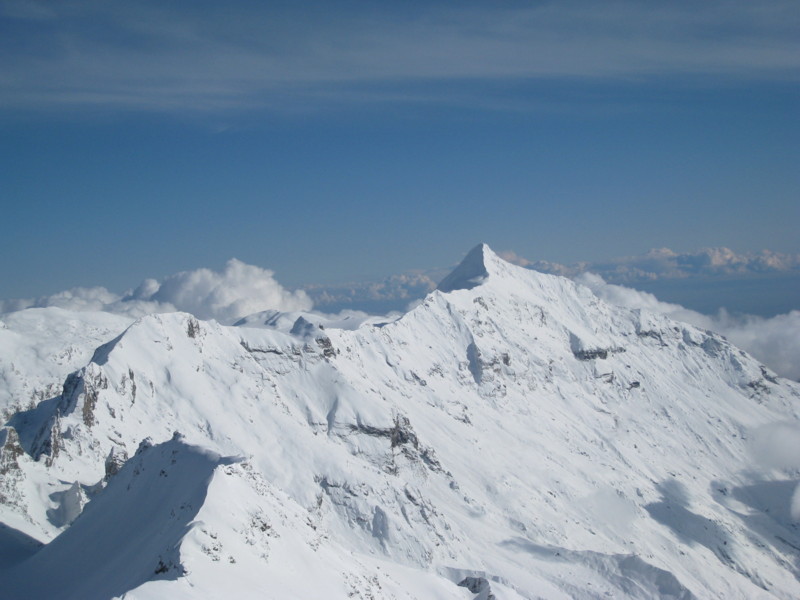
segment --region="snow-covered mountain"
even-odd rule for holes
[[[1,401],[8,420],[0,435],[0,597],[7,598],[406,598],[794,598],[800,594],[800,461],[780,461],[800,422],[800,385],[779,377],[719,336],[663,317],[606,305],[580,284],[510,265],[481,244],[416,308],[394,320],[323,319],[310,313],[252,315],[231,328],[182,313],[152,315],[137,319],[39,308],[12,314],[0,327]]]

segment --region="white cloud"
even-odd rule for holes
[[[430,272],[426,273],[414,272],[393,275],[381,281],[353,282],[339,284],[307,286],[305,289],[317,304],[323,306],[327,305],[358,306],[375,302],[385,301],[396,302],[417,300],[436,288],[436,283],[439,273]]]
[[[800,381],[800,311],[794,310],[788,313],[768,318],[753,316],[747,316],[732,318],[723,311],[715,321],[721,331],[731,342],[747,351],[780,374]]]
[[[580,262],[567,265],[545,261],[530,261],[509,251],[503,254],[511,262],[542,272],[573,277],[581,273],[590,272],[601,275],[605,280],[620,283],[669,279],[681,279],[698,276],[742,276],[769,273],[796,272],[800,270],[800,255],[782,253],[765,250],[755,253],[737,253],[726,247],[717,247],[679,253],[667,248],[652,249],[645,254],[625,257],[607,261],[589,262]]]
[[[677,304],[660,301],[655,295],[616,284],[607,283],[600,275],[586,271],[574,277],[575,281],[588,287],[600,298],[612,304],[629,308],[639,308],[668,315],[673,318],[707,329],[711,329],[712,318]]]
[[[16,299],[0,300],[0,313],[7,313],[27,308],[56,307],[67,310],[82,311],[103,311],[120,300],[120,296],[111,292],[103,287],[86,288],[82,287],[75,287],[55,294],[34,299]]]
[[[214,318],[224,322],[229,322],[246,315],[270,309],[285,311],[311,309],[312,302],[304,291],[291,292],[282,287],[273,277],[273,272],[256,266],[246,264],[236,259],[230,259],[221,274],[205,268],[180,273],[167,277],[156,290],[151,280],[147,281],[134,292],[133,298],[166,303],[205,319]]]
[[[759,465],[767,468],[787,471],[794,475],[800,467],[800,425],[796,422],[775,422],[754,429],[750,434],[750,446],[753,457]],[[800,522],[800,484],[795,489],[790,500],[789,511],[792,521]]]
[[[523,267],[529,267],[532,263],[531,261],[519,255],[512,250],[507,250],[498,252],[498,256],[504,260],[513,264]]]
[[[716,315],[705,315],[679,305],[660,301],[652,294],[619,285],[607,283],[601,276],[591,273],[584,273],[575,277],[575,281],[587,286],[600,298],[610,303],[631,308],[640,308],[664,314],[675,319],[722,334],[735,345],[743,349],[784,377],[800,380],[800,311],[794,310],[788,313],[768,318],[749,315],[733,316],[722,308]]]
[[[76,288],[36,299],[8,300],[0,301],[0,314],[31,307],[42,307],[53,306],[76,311],[103,311],[135,317],[150,313],[181,311],[189,312],[203,319],[215,319],[224,323],[230,323],[249,314],[271,309],[283,311],[311,310],[313,302],[303,290],[291,291],[284,289],[274,278],[272,271],[231,259],[220,273],[206,268],[182,272],[169,276],[161,282],[148,278],[134,290],[121,296],[113,293],[102,287],[86,288]]]
[[[759,463],[768,468],[793,471],[800,469],[800,425],[795,422],[776,422],[754,429],[750,435],[750,446],[754,457]]]

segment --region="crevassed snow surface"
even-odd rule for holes
[[[21,367],[3,366],[12,413],[0,435],[0,597],[21,598],[405,598],[794,598],[800,590],[800,532],[797,521],[798,463],[757,461],[775,449],[770,431],[798,432],[799,385],[780,378],[719,336],[656,315],[612,307],[570,280],[515,268],[481,244],[424,302],[395,321],[261,313],[229,328],[182,313],[154,315],[76,335],[75,371],[68,375],[35,354],[38,342],[18,341],[34,354],[20,355]],[[32,406],[14,390],[33,390],[59,374],[63,391]],[[54,326],[74,315],[51,313]]]

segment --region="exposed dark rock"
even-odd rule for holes
[[[609,354],[622,353],[626,351],[623,347],[609,347],[605,348],[590,345],[573,333],[570,333],[570,347],[574,356],[579,360],[584,361],[598,359],[606,359]]]
[[[60,413],[57,412],[47,435],[34,456],[37,461],[42,454],[47,455],[46,464],[48,467],[52,466],[59,453],[61,446],[61,440]]]
[[[602,359],[606,359],[608,355],[608,350],[604,349],[595,349],[591,350],[579,350],[574,352],[574,356],[580,360],[591,360],[599,358]]]
[[[665,343],[661,332],[656,331],[652,330],[637,330],[637,336],[641,338],[651,338],[657,340],[661,346],[667,346],[667,344]]]
[[[105,480],[107,481],[117,473],[128,459],[128,455],[124,448],[114,447],[109,453],[105,461]]]
[[[128,372],[129,374],[129,379],[131,383],[131,401],[132,405],[135,401],[137,388],[135,381],[134,374],[131,368]]]
[[[480,600],[496,600],[496,596],[491,593],[491,587],[487,579],[483,577],[467,577],[457,584],[458,586],[467,588],[467,589],[474,594],[480,594]]]
[[[308,337],[315,334],[319,330],[318,326],[301,316],[295,320],[289,334],[301,337]]]
[[[762,375],[763,378],[769,382],[774,384],[778,384],[778,381],[776,377],[770,374],[766,367],[762,365],[760,368]]]
[[[240,339],[240,345],[248,352],[252,354],[255,353],[272,354],[281,355],[285,354],[280,350],[275,348],[254,348],[249,345],[246,341]]]
[[[83,423],[90,427],[96,423],[95,410],[99,396],[99,391],[108,388],[108,382],[105,376],[101,373],[95,376],[90,375],[88,372],[84,376],[84,399],[82,411]]]
[[[621,353],[626,351],[624,348],[618,347],[612,348],[601,348],[581,350],[574,350],[573,353],[576,358],[580,360],[606,359],[609,354]]]
[[[391,446],[393,448],[406,444],[411,444],[415,449],[419,447],[419,442],[415,433],[411,427],[410,422],[405,416],[399,415],[395,418],[395,426],[390,430]]]
[[[10,507],[16,507],[24,510],[25,499],[21,492],[21,482],[25,477],[19,465],[19,460],[25,452],[14,427],[6,426],[0,430],[0,504]]]
[[[189,318],[187,326],[187,333],[188,337],[192,338],[196,338],[200,331],[200,326],[197,320],[193,318]]]
[[[24,453],[16,430],[12,427],[4,427],[0,433],[0,475],[5,476],[12,471],[19,470],[18,460]]]
[[[316,337],[315,341],[322,350],[324,358],[330,358],[336,355],[336,351],[333,346],[331,340],[326,336]]]
[[[390,428],[381,428],[361,423],[350,425],[350,430],[370,436],[388,438],[392,452],[398,451],[408,459],[412,461],[420,461],[433,471],[440,472],[442,468],[440,463],[436,457],[433,449],[421,444],[407,417],[399,415],[395,418],[394,426]],[[393,461],[390,469],[393,473],[396,468]]]

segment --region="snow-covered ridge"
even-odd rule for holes
[[[800,536],[791,511],[798,471],[755,463],[750,442],[772,426],[797,427],[800,386],[781,378],[718,336],[656,315],[609,306],[575,282],[510,265],[481,244],[420,304],[396,320],[353,318],[335,322],[304,313],[260,313],[231,328],[184,313],[146,315],[98,341],[57,393],[31,406],[19,401],[1,436],[0,520],[17,533],[0,538],[17,551],[0,577],[22,595],[31,574],[45,570],[83,573],[97,583],[95,595],[66,576],[58,580],[64,597],[206,597],[218,595],[309,597],[415,598],[656,597],[791,598],[798,584]],[[151,525],[166,536],[139,551],[129,570],[88,574],[89,556],[70,550],[107,530],[106,511],[124,514],[145,529],[131,477],[136,470],[164,500]],[[192,494],[191,516],[180,508]],[[128,550],[116,548],[124,565]],[[179,546],[168,558],[163,548]],[[49,543],[37,552],[35,540]]]

